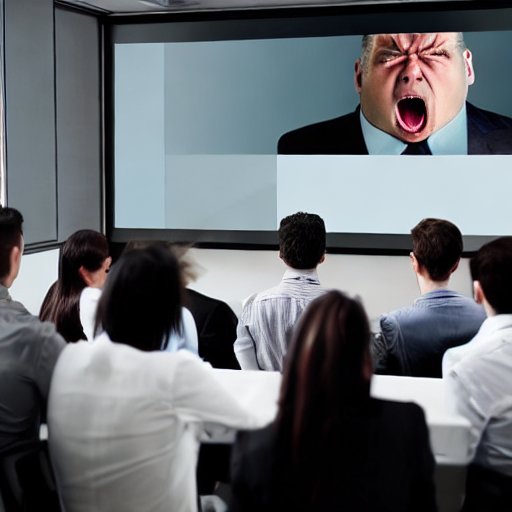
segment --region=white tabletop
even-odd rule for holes
[[[440,379],[419,378],[377,375],[372,380],[371,393],[373,397],[401,401],[409,401],[417,403],[423,408],[429,428],[432,449],[438,464],[462,465],[468,463],[469,423],[465,418],[456,413],[446,396],[444,382]],[[248,408],[264,422],[269,423],[275,418],[281,378],[281,374],[277,372],[225,370],[215,369],[215,373],[222,385],[234,395],[244,406]],[[227,435],[213,435],[212,442],[229,442],[233,440],[234,432]]]

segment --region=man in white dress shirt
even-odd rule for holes
[[[485,501],[485,510],[512,510],[512,292],[512,237],[501,237],[483,246],[471,261],[471,273],[474,284],[475,299],[484,306],[488,317],[474,338],[468,344],[446,351],[443,361],[443,374],[458,410],[472,422],[470,452],[473,457],[473,463],[468,474],[467,503],[464,510],[480,510],[480,504]],[[482,481],[494,488],[493,496],[475,496],[477,487],[482,489]],[[477,505],[475,500],[482,500]]]
[[[279,230],[279,255],[287,267],[281,283],[277,286],[251,296],[245,301],[237,329],[237,338],[234,345],[236,356],[242,369],[256,369],[272,371],[282,371],[283,358],[287,350],[291,330],[308,304],[325,291],[320,285],[316,269],[318,264],[324,261],[326,240],[325,224],[322,218],[315,214],[299,212],[281,220]]]

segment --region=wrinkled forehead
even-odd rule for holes
[[[403,52],[422,51],[443,46],[457,46],[458,33],[448,32],[442,33],[409,33],[387,34],[377,34],[373,36],[373,49],[393,49]]]

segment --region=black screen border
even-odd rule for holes
[[[135,239],[161,239],[192,244],[197,247],[210,248],[260,250],[275,250],[278,242],[276,231],[204,230],[118,228],[114,226],[115,199],[114,126],[114,45],[118,43],[206,41],[351,35],[374,33],[460,31],[487,31],[512,30],[512,7],[509,1],[461,1],[444,2],[415,2],[350,4],[332,7],[316,6],[174,13],[154,15],[116,16],[104,18],[104,129],[105,185],[106,189],[105,212],[107,235],[112,242],[122,243]],[[411,250],[411,237],[405,234],[344,233],[327,233],[327,246],[330,253],[385,255],[404,255]],[[464,238],[464,255],[470,255],[496,236],[466,236]]]

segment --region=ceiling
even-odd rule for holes
[[[121,15],[197,11],[270,8],[286,7],[319,6],[332,6],[352,4],[400,3],[409,2],[419,3],[418,0],[381,0],[377,1],[361,0],[346,0],[342,1],[330,0],[59,0],[55,3],[62,5],[68,5],[80,7],[107,15]]]

